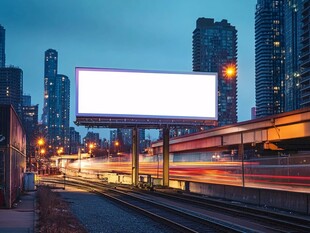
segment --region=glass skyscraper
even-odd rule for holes
[[[310,1],[308,0],[303,0],[302,3],[302,27],[301,58],[301,107],[310,107],[310,25]]]
[[[65,153],[69,153],[70,139],[69,123],[70,107],[70,81],[67,76],[58,74],[58,55],[57,51],[53,49],[50,49],[45,52],[44,79],[44,102],[42,118],[42,122],[45,128],[45,132],[47,136],[48,144],[51,148],[49,152],[53,155],[58,149],[62,148]]]
[[[16,112],[22,120],[22,113],[23,91],[23,72],[20,68],[12,67],[9,67],[5,68],[0,68],[0,104],[11,104]]]
[[[284,91],[284,64],[285,46],[283,29],[284,31],[284,21],[283,0],[258,0],[256,5],[255,22],[255,68],[256,100],[256,114],[257,118],[280,113],[284,111],[285,104]]]
[[[300,62],[301,40],[301,4],[302,0],[285,0],[284,5],[284,29],[285,51],[285,58],[284,62],[285,66],[285,112],[295,110],[300,108],[300,82],[301,78],[300,73]]]
[[[6,67],[5,66],[5,31],[4,27],[0,25],[0,68]]]
[[[220,126],[237,123],[237,30],[227,20],[223,20],[220,22],[214,22],[214,19],[208,18],[199,18],[196,22],[196,28],[193,32],[193,71],[206,72],[218,72],[218,125]],[[227,75],[227,70],[232,68],[233,70],[232,74]]]
[[[294,110],[304,107],[310,106],[310,73],[309,69],[310,65],[309,34],[309,0],[258,0],[257,3],[255,21],[255,48],[256,54],[255,58],[256,68],[256,101],[257,117],[261,117]]]
[[[60,110],[59,119],[59,132],[61,143],[60,143],[64,149],[64,150],[67,154],[70,150],[70,127],[69,123],[70,113],[70,81],[68,77],[66,75],[58,74],[56,84],[59,85],[59,92],[57,91],[56,93],[58,101],[57,106]]]
[[[57,74],[58,58],[58,54],[56,50],[50,49],[45,52],[44,74],[44,102],[42,118],[42,122],[44,126],[47,126],[51,119],[49,119],[50,117],[53,113],[53,109],[49,107],[54,104],[51,102],[54,98],[55,94],[55,82]]]

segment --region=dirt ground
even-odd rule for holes
[[[38,199],[37,206],[37,210],[39,217],[38,223],[37,232],[46,233],[88,233],[83,226],[79,221],[70,211],[68,203],[62,200],[58,193],[53,191],[48,187],[44,186],[40,186],[37,191]]]

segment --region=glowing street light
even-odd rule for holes
[[[224,76],[228,78],[233,78],[235,77],[237,72],[236,70],[236,66],[234,64],[230,64],[224,67]]]
[[[43,138],[42,138],[38,139],[37,145],[38,144],[40,146],[44,145],[45,142]]]
[[[39,138],[37,141],[36,156],[35,154],[36,160],[36,168],[39,174],[40,174],[40,173],[42,169],[42,160],[43,162],[42,157],[43,157],[45,153],[45,149],[43,148],[42,148],[45,143],[45,142],[44,138]]]
[[[40,151],[40,154],[43,155],[47,152],[46,151],[43,147]]]
[[[93,155],[92,154],[92,149],[95,148],[95,144],[94,143],[90,143],[88,147],[89,147],[89,154]]]
[[[60,156],[63,152],[63,147],[62,147],[57,150],[57,154]]]
[[[38,148],[38,152],[39,154],[38,155],[40,156],[44,155],[46,151],[44,150],[46,149],[42,148],[45,143],[45,140],[43,138],[39,138],[37,142]]]

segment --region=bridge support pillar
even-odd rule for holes
[[[169,131],[170,133],[169,127],[164,127],[163,130],[163,186],[169,186]]]
[[[242,174],[242,187],[246,186],[245,185],[245,178],[244,174],[245,170],[244,165],[244,150],[243,137],[243,133],[241,133],[240,138],[241,140],[239,141],[241,141],[238,147],[238,150],[239,158],[241,157]]]
[[[132,185],[138,185],[139,179],[139,161],[138,144],[138,135],[139,129],[135,127],[132,130]]]

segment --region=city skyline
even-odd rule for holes
[[[192,33],[195,28],[196,21],[199,17],[214,18],[217,22],[226,19],[238,30],[238,121],[251,120],[251,107],[255,106],[254,75],[254,16],[256,0],[246,1],[242,0],[236,1],[222,0],[215,3],[211,1],[171,1],[169,5],[162,1],[154,3],[150,1],[131,1],[124,3],[120,1],[95,1],[91,4],[84,1],[58,1],[42,3],[34,0],[26,3],[22,1],[4,1],[0,2],[0,24],[6,29],[6,66],[12,65],[20,67],[24,72],[24,93],[32,95],[32,104],[39,104],[39,116],[41,116],[43,107],[44,77],[44,51],[51,48],[57,50],[59,54],[59,72],[67,75],[72,83],[71,96],[70,125],[74,127],[75,113],[75,81],[74,70],[76,66],[156,70],[186,72],[192,71]],[[79,132],[86,132],[82,127],[76,127]],[[146,90],[145,97],[150,94]],[[158,94],[155,90],[154,95]]]

